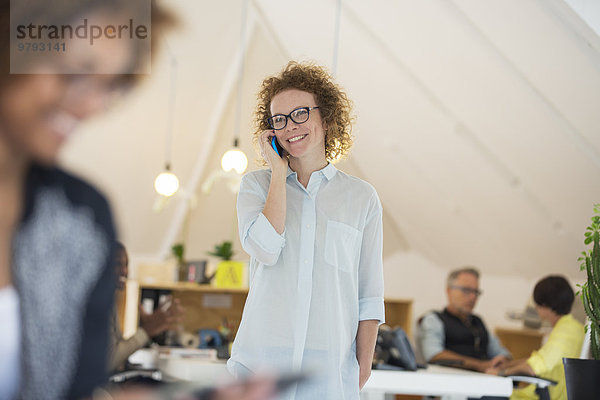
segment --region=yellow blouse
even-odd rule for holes
[[[584,338],[584,326],[569,314],[561,317],[556,324],[550,334],[546,343],[538,350],[532,353],[527,362],[537,376],[553,380],[559,383],[555,386],[549,386],[550,396],[552,400],[567,400],[565,381],[564,369],[562,361],[562,357],[575,358],[579,358]],[[527,387],[514,390],[511,399],[515,400],[528,399],[539,399],[535,393],[535,385],[528,385]]]

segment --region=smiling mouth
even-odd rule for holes
[[[296,136],[288,140],[289,143],[293,143],[303,139],[308,135],[305,134],[303,135]]]

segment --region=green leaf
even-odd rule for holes
[[[177,258],[179,262],[183,262],[184,259],[185,247],[183,243],[178,243],[174,245],[173,245],[171,249],[173,255]]]
[[[591,345],[593,355],[595,359],[600,359],[600,214],[600,202],[594,205],[594,214],[591,218],[592,224],[585,229],[584,236],[584,244],[587,246],[592,244],[591,250],[581,252],[582,257],[577,258],[580,263],[580,269],[586,271],[587,279],[582,285],[578,285],[581,289],[578,293],[582,300],[585,311],[590,321]]]
[[[211,255],[222,258],[224,260],[230,260],[234,253],[232,249],[232,242],[228,241],[224,241],[224,242],[215,246],[215,250],[212,252],[208,252],[209,255]]]

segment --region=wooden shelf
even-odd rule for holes
[[[400,327],[404,330],[409,338],[412,339],[412,307],[413,299],[386,298],[384,299],[386,324],[393,328]]]
[[[139,282],[138,302],[143,290],[170,290],[174,299],[178,299],[185,310],[182,323],[185,330],[191,332],[196,332],[200,329],[218,329],[225,318],[232,327],[235,335],[240,324],[243,309],[248,293],[248,288],[218,288],[211,285],[188,282],[163,282],[145,283]]]
[[[140,282],[136,299],[140,300],[141,290],[171,290],[174,298],[179,299],[186,311],[182,323],[186,331],[194,332],[200,329],[217,329],[225,317],[232,326],[235,335],[240,324],[243,309],[248,293],[248,288],[218,288],[211,285],[199,284],[192,282],[160,282],[146,283]],[[386,298],[384,301],[385,305],[386,323],[392,327],[402,327],[410,338],[412,338],[412,299]]]
[[[219,293],[248,293],[248,288],[220,288],[207,284],[200,284],[193,282],[158,282],[154,283],[139,283],[140,289],[156,289],[161,290],[184,291],[210,292]]]
[[[531,355],[532,351],[540,348],[545,333],[539,330],[523,328],[507,328],[499,327],[495,329],[495,333],[501,342],[510,352],[514,360],[517,359],[527,358]]]

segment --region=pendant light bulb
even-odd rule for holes
[[[221,162],[221,166],[224,171],[227,172],[231,171],[233,169],[239,174],[243,174],[248,166],[248,160],[244,152],[237,147],[238,141],[236,138],[234,142],[234,147],[226,152],[223,156]]]
[[[157,193],[162,196],[169,197],[173,195],[178,191],[179,187],[179,181],[176,175],[170,172],[170,166],[167,164],[165,171],[161,172],[156,178],[154,182],[154,187]]]

